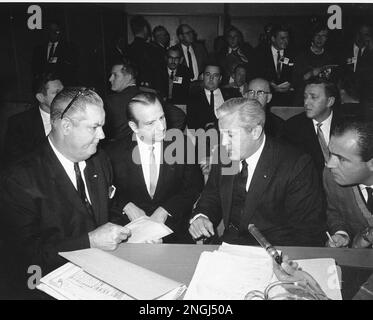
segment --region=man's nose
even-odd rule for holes
[[[326,161],[326,164],[327,168],[332,169],[330,168],[335,168],[337,165],[337,157],[331,154],[329,157],[328,161]]]
[[[105,135],[102,127],[99,127],[97,130],[97,135],[98,139],[102,140],[103,139],[105,138]]]

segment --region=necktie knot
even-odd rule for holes
[[[170,80],[173,80],[174,78],[174,74],[175,74],[173,70],[170,75]]]
[[[248,165],[246,161],[247,160],[241,160],[241,167],[242,165],[241,174],[242,176],[247,178],[248,172]]]

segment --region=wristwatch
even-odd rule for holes
[[[363,231],[362,236],[362,238],[366,241],[371,244],[373,243],[373,234],[370,233],[373,231],[373,228],[372,227],[368,227]]]

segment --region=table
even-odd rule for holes
[[[167,277],[185,284],[188,286],[192,278],[201,253],[204,251],[213,251],[217,249],[219,245],[156,244],[128,244],[122,243],[112,254]],[[353,249],[310,247],[277,247],[292,259],[323,258],[334,258],[339,266],[342,268],[342,295],[344,299],[350,299],[358,289],[361,284],[373,273],[373,250],[369,249]]]

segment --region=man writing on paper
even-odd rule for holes
[[[338,124],[332,133],[331,140],[329,146],[330,154],[330,158],[324,171],[324,184],[327,196],[327,209],[328,229],[332,236],[332,241],[327,241],[327,246],[336,247],[342,247],[351,246],[355,248],[372,248],[373,240],[373,201],[372,197],[373,175],[373,121],[356,117],[352,118],[349,117],[344,119]]]
[[[324,222],[320,219],[322,208],[320,183],[311,158],[288,145],[282,143],[266,135],[263,129],[265,122],[265,113],[259,101],[242,98],[233,98],[224,103],[218,110],[219,128],[222,134],[222,143],[233,163],[223,164],[214,160],[209,178],[194,212],[194,216],[190,221],[189,231],[194,238],[207,237],[214,235],[214,229],[223,218],[225,230],[221,240],[229,243],[251,245],[257,244],[256,240],[248,233],[248,224],[255,224],[272,245],[301,246],[315,246],[322,245],[323,241]]]
[[[193,205],[200,193],[203,183],[201,173],[197,164],[187,164],[187,150],[194,150],[193,146],[188,146],[188,139],[180,132],[181,141],[176,141],[177,146],[181,144],[182,148],[178,148],[176,152],[184,152],[180,162],[167,158],[167,148],[173,143],[166,134],[166,121],[162,105],[155,94],[149,93],[140,93],[133,98],[128,105],[128,112],[129,126],[134,132],[133,136],[114,142],[106,149],[112,163],[117,189],[115,200],[115,206],[118,213],[123,213],[124,224],[146,215],[159,222],[164,223],[175,232],[165,239],[165,242],[191,242],[187,229],[187,221],[192,211]]]
[[[31,154],[4,174],[1,180],[1,224],[5,226],[7,245],[10,255],[5,258],[15,269],[19,268],[17,276],[25,289],[27,282],[22,276],[27,276],[27,270],[30,265],[40,266],[43,275],[66,262],[57,252],[77,250],[91,247],[106,250],[114,250],[118,244],[129,236],[129,229],[108,222],[109,216],[109,198],[113,197],[112,174],[110,164],[105,155],[100,151],[96,152],[99,141],[105,137],[102,129],[105,119],[102,99],[94,92],[83,88],[66,88],[57,95],[51,104],[51,132],[41,145]]]

